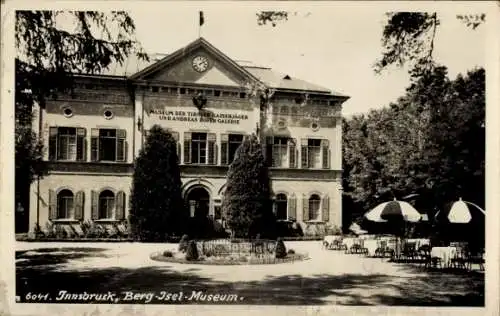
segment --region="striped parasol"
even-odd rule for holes
[[[435,216],[436,218],[440,217],[444,217],[446,214],[446,220],[452,223],[461,224],[465,224],[470,223],[473,217],[473,214],[481,214],[485,215],[485,211],[474,203],[462,200],[460,197],[459,200],[454,202],[450,204],[443,214],[439,211]]]
[[[417,222],[421,220],[422,216],[412,205],[404,201],[400,201],[396,200],[382,203],[377,206],[373,209],[365,214],[365,218],[372,221],[377,222],[385,222],[389,220],[403,220],[409,222]]]

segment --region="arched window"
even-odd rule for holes
[[[74,215],[74,197],[73,193],[69,190],[67,189],[63,189],[65,190],[60,191],[57,196],[57,218],[60,219],[68,219],[73,217]]]
[[[276,196],[275,204],[276,202],[276,218],[279,220],[285,220],[288,218],[287,215],[287,197],[285,194],[281,193]]]
[[[113,217],[113,213],[115,206],[115,197],[113,192],[109,190],[105,190],[100,193],[99,198],[99,219],[110,219]]]
[[[318,220],[320,215],[320,197],[316,194],[314,194],[310,196],[309,201],[309,220]]]

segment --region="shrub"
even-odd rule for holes
[[[275,257],[278,258],[283,258],[286,256],[287,252],[286,253],[286,248],[282,239],[280,238],[278,238],[276,247],[275,252]]]
[[[163,252],[163,256],[166,257],[173,257],[173,253],[170,251],[167,250]]]
[[[191,242],[190,240],[187,247],[186,260],[191,261],[197,260],[199,257],[197,246],[195,241],[192,240]]]
[[[295,254],[295,251],[293,249],[289,249],[287,253],[290,254]]]
[[[181,252],[185,252],[187,250],[189,238],[187,234],[183,235],[179,243],[178,251],[179,250]]]

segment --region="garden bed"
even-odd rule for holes
[[[196,260],[186,260],[185,256],[174,254],[171,256],[166,256],[160,252],[151,254],[150,259],[157,261],[173,263],[190,264],[215,265],[252,265],[275,264],[288,263],[310,259],[306,254],[296,254],[298,253],[288,254],[283,258],[276,258],[273,256],[229,256],[217,257],[213,256],[209,257],[201,256]]]

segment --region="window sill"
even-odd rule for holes
[[[325,224],[328,222],[321,220],[306,220],[308,221],[304,221],[304,223],[311,224]]]
[[[80,222],[80,220],[74,219],[52,219],[51,221],[55,223],[76,223]]]
[[[117,223],[122,222],[122,220],[112,219],[95,219],[97,220],[93,220],[93,222],[100,223]]]

